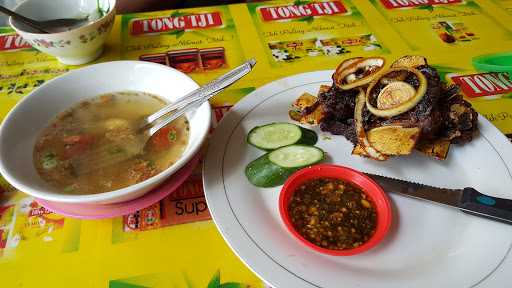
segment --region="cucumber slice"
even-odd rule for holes
[[[314,146],[298,145],[289,145],[265,154],[248,164],[245,171],[246,176],[253,185],[260,187],[273,187],[281,185],[285,182],[288,177],[296,171],[304,167],[312,165],[321,161],[324,159],[324,151]]]
[[[279,122],[255,127],[248,133],[247,140],[248,143],[260,149],[267,150],[272,150],[289,145],[296,144],[314,145],[318,139],[317,134],[313,131],[294,124],[283,122]]]
[[[307,166],[318,162],[324,158],[324,152],[320,149],[314,146],[298,145],[289,145],[273,151],[269,153],[268,157],[270,161],[279,166],[285,168],[299,168]]]

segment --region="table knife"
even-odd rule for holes
[[[366,173],[371,178],[381,185],[384,191],[395,193],[410,197],[428,201],[456,208],[466,213],[487,218],[509,224],[512,224],[512,200],[494,197],[483,194],[473,188],[469,187],[461,189],[453,189],[441,188],[388,177]]]

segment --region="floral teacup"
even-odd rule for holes
[[[113,25],[115,18],[115,6],[116,0],[26,0],[20,4],[14,9],[17,13],[36,20],[45,20],[63,18],[82,18],[88,15],[89,21],[83,25],[68,31],[46,34],[40,33],[18,21],[10,17],[9,22],[13,29],[35,48],[41,51],[56,57],[61,63],[71,65],[78,65],[90,62],[98,58],[102,53],[105,41]]]

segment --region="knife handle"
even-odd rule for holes
[[[464,212],[478,216],[489,218],[510,224],[512,224],[512,200],[488,196],[479,192],[476,189],[469,187],[463,189],[463,192],[461,202],[459,206],[462,210]]]

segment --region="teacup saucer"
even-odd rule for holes
[[[75,204],[52,202],[36,198],[36,201],[45,208],[59,214],[69,217],[85,219],[93,219],[112,218],[132,213],[136,211],[147,207],[159,201],[177,189],[190,175],[198,163],[200,158],[198,153],[184,166],[170,177],[161,185],[139,198],[124,202],[108,204]]]

